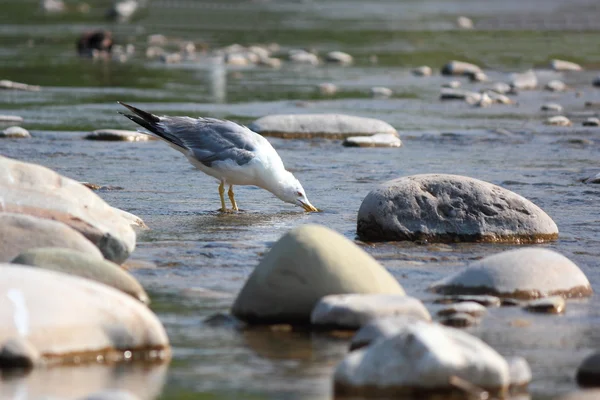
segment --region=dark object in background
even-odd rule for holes
[[[98,31],[93,31],[84,33],[77,42],[77,51],[80,56],[95,57],[105,54],[105,55],[110,54],[113,46],[112,32],[100,30]]]

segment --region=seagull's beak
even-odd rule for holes
[[[307,201],[305,202],[301,200],[298,200],[298,203],[305,211],[310,212],[318,212],[319,210]]]

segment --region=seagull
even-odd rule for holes
[[[186,156],[190,163],[203,172],[217,179],[220,183],[218,188],[221,204],[221,212],[239,211],[234,195],[233,185],[253,185],[267,190],[283,201],[302,207],[307,212],[319,212],[309,201],[302,186],[292,173],[286,170],[280,156],[265,138],[246,127],[230,121],[211,118],[196,118],[177,116],[157,116],[122,102],[118,102],[134,114],[119,113],[148,130],[140,132],[159,138]],[[233,210],[226,209],[224,194],[226,185],[229,185],[228,195]]]

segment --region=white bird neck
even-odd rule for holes
[[[290,187],[294,187],[295,180],[296,180],[292,173],[284,169],[280,170],[273,170],[273,173],[269,174],[265,177],[261,186],[262,188],[267,190],[272,193],[279,198],[285,201],[284,199],[286,194]]]

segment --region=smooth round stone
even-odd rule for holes
[[[14,126],[7,128],[0,132],[0,138],[30,138],[31,136],[29,132],[25,129],[21,127],[17,126]]]
[[[317,86],[318,90],[321,95],[333,95],[337,93],[338,89],[336,85],[332,83],[322,83]]]
[[[9,115],[0,115],[0,122],[5,123],[18,123],[23,122],[23,118],[19,116]]]
[[[523,387],[527,385],[531,382],[532,378],[532,373],[529,365],[525,358],[518,356],[508,357],[506,359],[509,367],[510,381],[510,385],[512,388]]]
[[[323,226],[309,224],[295,228],[280,238],[253,271],[233,304],[232,314],[238,318],[250,323],[275,323],[308,324],[313,309],[322,297],[334,294],[394,294],[403,295],[404,291],[394,277],[372,257],[342,235]]]
[[[182,55],[179,53],[164,53],[160,55],[160,59],[163,63],[168,64],[179,64],[182,60]]]
[[[563,108],[560,104],[554,103],[546,103],[541,106],[541,110],[543,111],[562,112]]]
[[[457,26],[462,29],[473,29],[474,27],[473,21],[469,18],[464,16],[459,16],[457,19]]]
[[[127,221],[101,198],[86,187],[74,180],[64,177],[49,169],[38,165],[21,162],[0,156],[0,196],[3,200],[3,210],[7,212],[32,215],[41,218],[56,220],[65,224],[84,235],[88,240],[97,246],[106,259],[119,263],[123,262],[134,250],[136,242],[136,234]],[[47,243],[46,246],[61,247]]]
[[[277,69],[281,68],[282,64],[283,64],[281,60],[282,59],[270,57],[263,57],[265,58],[260,58],[257,63],[259,65],[275,69]]]
[[[588,280],[582,271],[570,260],[557,252],[542,248],[525,248],[499,253],[482,259],[471,264],[466,268],[459,272],[433,284],[430,288],[433,292],[448,294],[489,294],[524,299],[533,299],[556,295],[568,297],[584,297],[592,294],[592,289]]]
[[[581,364],[577,369],[576,380],[579,385],[583,387],[600,387],[600,351],[592,354],[585,358]]]
[[[582,125],[585,126],[595,127],[600,126],[600,119],[599,119],[595,117],[590,117],[583,121]]]
[[[468,314],[475,317],[479,317],[483,315],[487,312],[487,308],[476,302],[468,301],[466,302],[462,302],[455,304],[453,304],[438,311],[436,315],[443,316],[447,316],[459,313],[463,313]]]
[[[479,71],[468,75],[469,78],[471,82],[485,82],[489,80],[487,76],[483,71]]]
[[[323,297],[317,304],[311,314],[311,324],[330,328],[353,329],[358,329],[374,319],[403,315],[412,316],[426,321],[431,320],[431,316],[420,300],[408,296],[400,295],[376,294],[349,294],[347,295],[331,295]]]
[[[421,66],[412,70],[412,73],[416,76],[431,76],[432,74],[432,68],[428,66]]]
[[[558,115],[559,116],[548,117],[550,118],[546,119],[546,123],[547,125],[560,126],[567,127],[565,126],[570,126],[573,124],[572,123],[568,118],[564,116]]]
[[[325,60],[330,63],[335,63],[343,65],[349,65],[353,63],[353,57],[350,55],[346,53],[339,51],[332,51],[334,52],[330,52],[326,55]]]
[[[135,131],[124,130],[110,129],[104,129],[100,130],[96,130],[89,134],[84,137],[88,140],[113,141],[127,141],[131,142],[144,141],[148,141],[151,136]]]
[[[424,320],[413,315],[398,315],[398,316],[379,318],[371,321],[360,328],[351,339],[350,347],[350,351],[370,345],[373,342],[380,339],[393,336],[401,331],[407,326],[414,325],[416,322]],[[426,323],[431,319],[427,319]]]
[[[434,300],[434,303],[441,304],[447,304],[467,302],[473,302],[481,305],[485,307],[496,307],[501,305],[501,299],[495,296],[485,295],[453,295]]]
[[[556,239],[558,235],[558,227],[546,213],[530,201],[508,190],[487,182],[464,176],[444,174],[423,174],[399,178],[384,183],[369,193],[363,201],[358,212],[357,233],[361,240],[372,241],[419,241],[456,242],[460,241],[537,243]]]
[[[441,70],[441,75],[451,75],[460,76],[462,75],[467,76],[471,76],[482,71],[480,67],[474,64],[469,63],[460,61],[453,60],[444,65]]]
[[[64,355],[67,362],[78,356],[81,362],[90,361],[95,362],[98,355],[123,357],[123,352],[128,352],[124,358],[135,358],[137,354],[146,354],[152,350],[156,352],[155,357],[167,356],[169,351],[168,338],[160,321],[146,306],[127,295],[111,287],[86,279],[43,269],[9,264],[0,264],[0,292],[7,294],[0,298],[0,344],[3,348],[6,343],[17,338],[23,338],[40,354],[42,363],[49,356],[53,362],[61,362]],[[5,367],[0,362],[0,368]]]
[[[70,249],[54,248],[35,248],[24,252],[11,261],[11,263],[37,267],[48,270],[51,270],[92,280],[115,288],[129,295],[146,304],[150,304],[150,299],[143,288],[133,276],[117,265],[109,261]]]
[[[340,114],[292,114],[290,115],[273,115],[262,117],[250,124],[249,128],[255,132],[267,136],[273,136],[285,138],[303,138],[322,137],[336,139],[341,139],[347,137],[361,135],[372,135],[380,133],[387,133],[397,135],[397,131],[387,123],[376,119],[352,116]]]
[[[291,50],[288,54],[289,61],[296,64],[306,64],[315,66],[319,64],[319,60],[318,56],[312,53],[308,52],[304,50]]]
[[[554,59],[550,61],[550,66],[553,70],[558,71],[580,71],[583,69],[580,65],[573,62],[566,61],[564,60]]]
[[[346,147],[401,147],[402,143],[401,139],[395,134],[386,134],[377,134],[369,136],[360,136],[348,137],[343,141],[342,145]]]
[[[15,82],[7,80],[0,80],[0,89],[10,90],[29,91],[40,91],[42,87],[35,85],[30,85],[23,83]]]
[[[555,92],[565,91],[567,87],[565,83],[559,80],[552,80],[548,82],[547,82],[544,89]]]
[[[549,297],[533,300],[529,302],[524,305],[524,309],[531,312],[540,313],[557,314],[561,314],[565,311],[566,303],[563,297],[559,296],[551,296]]]
[[[481,340],[463,331],[423,322],[403,326],[400,332],[391,337],[376,341],[369,346],[349,353],[337,367],[334,374],[334,395],[373,396],[410,392],[445,391],[451,392],[453,388],[450,382],[452,377],[459,377],[482,389],[494,392],[506,390],[510,383],[509,367],[504,358]]]
[[[102,254],[95,246],[80,233],[72,229],[68,226],[60,222],[35,217],[23,214],[15,214],[7,212],[0,212],[0,262],[7,262],[18,256],[21,252],[40,247],[57,247],[75,250],[87,254],[91,257],[97,259],[102,259]]]
[[[478,319],[470,314],[464,313],[455,313],[442,317],[439,321],[442,325],[449,326],[457,328],[463,328],[473,326],[478,323]]]
[[[519,90],[531,90],[536,88],[538,84],[537,76],[533,70],[529,70],[521,73],[515,73],[511,74],[510,84],[511,88]]]
[[[372,87],[370,90],[372,97],[377,98],[388,98],[392,96],[394,92],[390,89],[385,87]]]

